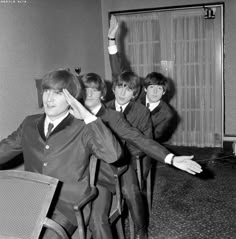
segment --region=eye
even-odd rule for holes
[[[58,95],[59,95],[63,94],[62,90],[55,90],[54,93]]]
[[[98,92],[98,89],[94,88],[93,87],[93,92]]]

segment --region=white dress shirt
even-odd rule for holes
[[[57,119],[52,121],[46,114],[46,116],[44,124],[44,134],[47,135],[48,129],[49,122],[50,123],[54,124],[53,125],[53,127],[51,131],[52,132],[57,126],[58,125],[60,124],[62,120],[63,120],[68,116],[69,112],[66,113],[66,114],[61,117]]]

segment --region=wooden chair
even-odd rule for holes
[[[124,202],[122,195],[120,182],[120,178],[125,171],[127,170],[127,166],[122,166],[124,167],[119,167],[115,174],[114,175],[116,185],[115,194],[113,195],[111,211],[110,212],[109,220],[111,225],[115,223],[116,228],[119,239],[125,239],[125,235],[123,227],[122,218],[122,214]]]
[[[18,238],[18,239],[22,238],[34,239],[38,238],[43,228],[44,227],[52,229],[63,239],[69,239],[69,238],[64,230],[58,223],[47,217],[48,212],[55,192],[58,185],[58,179],[44,175],[25,171],[5,170],[0,172],[0,228],[0,238],[9,239]],[[95,198],[97,194],[97,189],[92,186],[91,192],[79,204],[74,206],[74,211],[75,209],[78,225],[77,234],[74,238],[85,239],[85,227],[86,223],[83,217],[82,211],[85,205]],[[96,171],[96,164],[91,160],[90,167],[90,184],[93,185],[94,183]]]
[[[137,168],[137,173],[139,184],[140,189],[143,189],[143,184],[146,183],[145,187],[146,191],[148,206],[149,211],[149,215],[151,214],[152,202],[152,193],[151,176],[151,168],[149,171],[146,180],[143,179],[142,166],[141,160],[139,156],[137,154],[136,158]]]
[[[30,172],[9,170],[0,171],[0,222],[0,238],[8,239],[17,238],[23,238],[34,239],[38,238],[43,227],[49,228],[55,231],[63,239],[69,239],[63,228],[57,223],[47,217],[48,211],[58,184],[58,180],[48,176]]]
[[[117,232],[119,239],[125,239],[125,237],[121,215],[122,217],[123,203],[124,205],[121,191],[120,178],[123,173],[127,170],[127,166],[123,166],[125,167],[120,167],[115,173],[114,171],[115,187],[115,194],[113,195],[112,204],[109,217],[109,221],[112,226],[112,224],[114,225],[115,224]],[[90,159],[90,164],[92,164],[94,168],[95,167],[96,167],[98,163],[98,160],[93,154]],[[92,188],[96,188],[96,177],[97,175],[95,173],[95,177],[92,178],[91,182],[91,186]],[[86,231],[88,232],[85,238],[90,239],[92,236],[88,230]]]
[[[88,219],[90,218],[85,219],[83,215],[83,209],[86,205],[94,200],[97,195],[97,189],[95,185],[96,178],[97,172],[97,159],[93,154],[90,158],[90,163],[89,167],[90,167],[89,171],[90,175],[90,184],[91,190],[89,195],[82,200],[79,204],[74,206],[74,208],[76,215],[78,226],[78,227],[75,233],[72,238],[73,239],[83,239],[87,238],[86,231],[87,231],[86,228],[88,224]]]

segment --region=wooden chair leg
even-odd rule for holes
[[[151,188],[152,190],[151,179],[151,170],[150,168],[147,178],[147,183],[146,181],[147,185],[147,189],[146,187],[147,191],[147,197],[149,212],[149,216],[151,215],[152,203],[152,194],[151,190],[152,192]]]
[[[125,236],[122,223],[122,219],[120,218],[119,218],[116,223],[116,228],[118,236],[119,239],[125,239]]]
[[[89,229],[87,227],[86,238],[87,239],[91,239],[92,237],[92,235]]]
[[[129,213],[129,221],[130,235],[130,239],[134,239],[135,237],[135,232],[134,223],[131,216],[130,211]]]

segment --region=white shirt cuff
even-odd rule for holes
[[[164,162],[168,164],[171,164],[172,159],[174,156],[175,155],[171,153],[169,154],[165,157]]]
[[[117,53],[118,51],[117,46],[115,45],[111,45],[113,46],[108,46],[108,50],[109,54],[111,54],[112,55]]]
[[[85,124],[88,124],[96,120],[98,118],[94,115],[92,115],[84,119]]]

